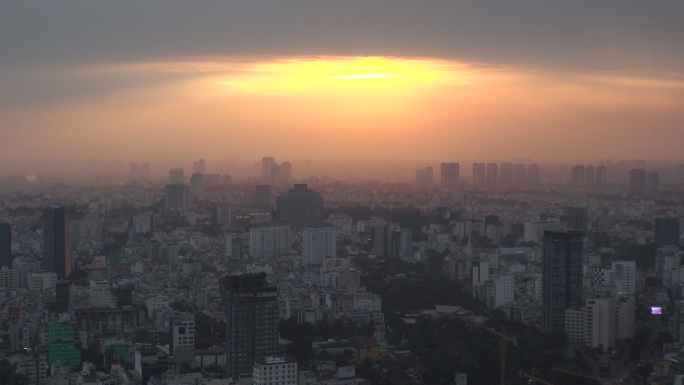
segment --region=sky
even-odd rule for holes
[[[266,155],[285,160],[441,162],[507,160],[594,162],[604,159],[644,159],[681,162],[684,139],[684,3],[678,0],[468,1],[349,0],[231,1],[82,1],[70,0],[47,2],[0,0],[0,170],[31,159],[54,163],[86,159],[150,162],[204,158],[255,161]]]

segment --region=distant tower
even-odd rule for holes
[[[264,357],[276,355],[279,351],[278,338],[278,306],[277,287],[267,284],[265,273],[226,277],[222,285],[222,296],[225,303],[226,329],[226,364],[229,376],[235,379],[251,377],[255,361]]]
[[[184,182],[184,170],[181,168],[174,168],[169,170],[169,183],[174,184],[183,184]]]
[[[189,204],[189,191],[187,186],[183,184],[169,184],[165,186],[165,212],[170,213],[184,214],[188,210]]]
[[[500,177],[499,179],[501,183],[506,184],[510,184],[513,182],[514,174],[514,168],[513,164],[508,162],[505,162],[501,164],[500,171]]]
[[[473,183],[478,184],[484,184],[486,180],[486,167],[484,163],[473,163]]]
[[[336,257],[336,229],[333,227],[325,227],[321,228],[307,228],[302,231],[302,256],[307,264],[318,265],[322,264],[324,258],[332,258]]]
[[[527,169],[525,164],[516,164],[514,167],[514,182],[517,183],[525,183],[527,180]]]
[[[538,164],[530,164],[528,167],[528,181],[533,184],[538,184],[540,181],[540,168]]]
[[[600,186],[604,186],[607,185],[608,179],[607,170],[606,166],[600,166],[596,168],[596,185]]]
[[[459,163],[441,163],[440,168],[441,183],[442,187],[447,188],[454,188],[458,186],[459,180],[459,170],[460,166]]]
[[[585,234],[588,230],[588,211],[587,207],[564,207],[563,212],[561,216],[561,220],[567,223],[567,227],[569,230],[585,232]]]
[[[416,169],[416,183],[418,187],[423,188],[429,188],[433,187],[434,183],[434,176],[432,167],[426,167],[423,169]]]
[[[190,184],[190,194],[192,200],[201,200],[202,198],[204,182],[204,175],[200,172],[196,172],[192,174]]]
[[[486,168],[486,180],[487,184],[494,185],[496,185],[498,181],[498,165],[495,163],[487,163]]]
[[[584,185],[586,181],[585,172],[585,167],[581,165],[577,165],[572,168],[572,184],[576,186],[580,186]]]
[[[54,205],[45,209],[43,215],[44,261],[47,271],[56,273],[58,279],[63,279],[69,276],[71,272],[70,245],[70,227],[68,211],[62,205]]]
[[[284,183],[289,182],[292,180],[292,166],[290,162],[285,161],[281,163],[278,167],[278,182]]]
[[[646,187],[646,171],[642,169],[631,169],[629,176],[629,185],[628,187],[630,192],[641,193],[645,191]]]
[[[0,223],[0,267],[5,266],[12,268],[12,247],[11,224],[9,223]]]
[[[198,161],[194,162],[193,167],[195,173],[206,173],[206,164],[205,159],[199,159]]]
[[[274,157],[262,157],[262,178],[265,183],[270,184],[274,182],[275,176],[275,169],[277,165]]]
[[[308,188],[306,184],[295,184],[293,188],[280,194],[276,201],[276,216],[279,221],[296,226],[309,226],[321,224],[323,217],[323,196],[318,192]]]
[[[565,329],[565,313],[567,308],[578,308],[583,305],[583,241],[581,232],[566,232],[544,231],[542,255],[542,326],[545,331],[553,333],[563,333]]]
[[[586,185],[590,186],[595,184],[595,170],[594,166],[590,165],[585,168],[585,185]]]

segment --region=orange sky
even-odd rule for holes
[[[317,56],[313,57],[207,57],[161,61],[119,63],[63,68],[44,80],[47,88],[53,83],[68,83],[75,91],[44,103],[0,106],[5,125],[14,128],[0,147],[2,159],[78,159],[91,158],[146,161],[199,158],[234,158],[250,161],[269,155],[284,159],[356,160],[365,159],[436,161],[529,159],[533,161],[638,158],[679,161],[684,135],[684,79],[674,74],[584,71],[575,69],[547,71],[427,58]]]

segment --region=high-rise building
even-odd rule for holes
[[[534,184],[538,184],[540,181],[540,168],[538,164],[529,164],[527,172],[528,170],[527,176],[528,182]]]
[[[655,218],[654,223],[654,240],[657,247],[660,247],[670,245],[679,245],[680,234],[679,218],[663,218]]]
[[[278,351],[278,299],[277,287],[269,285],[266,280],[266,274],[262,273],[227,277],[222,284],[222,294],[225,303],[226,319],[226,364],[229,376],[235,380],[252,376],[254,363],[263,357],[276,355]]]
[[[273,183],[275,179],[275,175],[276,169],[277,164],[274,157],[263,157],[261,165],[262,177],[264,183],[269,184]]]
[[[272,257],[290,250],[291,246],[291,233],[288,226],[273,226],[269,227],[252,227],[249,234],[250,244],[249,246],[251,257]]]
[[[606,185],[608,181],[607,168],[604,166],[600,166],[596,168],[596,173],[595,184],[599,186],[604,186]]]
[[[184,178],[184,170],[181,168],[174,168],[169,170],[169,183],[172,184],[183,184],[185,183]]]
[[[628,188],[630,192],[637,193],[641,193],[645,191],[646,187],[646,182],[647,178],[646,175],[646,171],[642,169],[632,169],[629,174],[629,183]]]
[[[609,265],[603,266],[595,266],[592,278],[592,286],[614,286],[618,293],[623,293],[634,294],[636,290],[636,268],[635,261],[612,261]]]
[[[332,258],[336,257],[336,229],[333,227],[325,227],[321,228],[307,228],[302,231],[302,256],[307,264],[318,265],[322,263],[324,258]]]
[[[9,223],[0,223],[0,267],[5,266],[12,268],[12,247],[11,224]]]
[[[434,173],[432,167],[426,167],[422,169],[416,169],[416,183],[418,187],[423,188],[429,188],[433,187],[434,183]]]
[[[194,353],[195,343],[195,325],[194,316],[192,313],[174,312],[170,325],[170,333],[172,337],[172,353],[176,356],[192,355]]]
[[[282,193],[278,197],[276,201],[276,217],[282,223],[286,223],[295,226],[309,226],[318,225],[322,222],[323,216],[323,198],[320,193],[308,188],[306,184],[295,184],[293,188]]]
[[[49,272],[53,272],[57,274],[57,279],[64,279],[70,275],[72,267],[70,253],[70,232],[69,213],[66,208],[60,205],[54,205],[45,209],[43,215],[43,235],[44,243],[43,247],[44,255],[44,265]]]
[[[585,169],[585,185],[591,186],[595,184],[595,170],[594,166],[590,165],[588,165]]]
[[[189,204],[189,191],[187,186],[182,184],[169,184],[165,186],[165,213],[171,213],[184,214],[188,210]]]
[[[659,173],[657,172],[649,172],[647,175],[647,186],[646,186],[648,191],[653,192],[658,191],[660,186],[660,180]]]
[[[193,171],[196,173],[202,173],[202,174],[206,172],[206,164],[205,159],[198,159],[200,160],[194,162],[193,165]]]
[[[542,326],[545,331],[555,333],[563,333],[565,329],[565,310],[571,308],[577,308],[583,305],[583,240],[581,232],[567,232],[545,231],[542,246]]]
[[[484,184],[486,181],[486,168],[485,163],[473,163],[473,183],[478,184]]]
[[[494,185],[496,185],[498,181],[499,177],[498,172],[498,165],[495,163],[487,163],[486,168],[486,180],[487,184]]]
[[[284,183],[288,182],[292,180],[292,166],[290,162],[285,161],[281,163],[278,167],[278,182],[280,183]]]
[[[202,198],[203,188],[203,174],[199,172],[196,172],[192,174],[190,182],[190,195],[192,200],[199,200]]]
[[[527,180],[527,168],[525,164],[516,164],[514,167],[514,178],[513,178],[515,183],[525,183]]]
[[[589,223],[588,216],[588,211],[587,207],[564,207],[563,212],[561,216],[561,220],[565,222],[567,225],[568,230],[575,231],[587,232]]]
[[[372,234],[372,243],[373,241],[372,253],[377,256],[388,256],[389,252],[389,244],[388,235],[389,229],[387,224],[381,224],[373,227]]]
[[[109,281],[103,279],[99,280],[90,280],[89,301],[90,307],[101,308],[112,308],[116,307],[116,298],[113,294],[110,288]]]
[[[219,226],[223,227],[227,227],[231,225],[232,221],[232,209],[229,205],[222,204],[217,207],[217,222]]]
[[[440,166],[441,186],[447,188],[454,188],[458,186],[459,181],[460,167],[459,163],[441,163]]]
[[[56,300],[55,307],[55,312],[60,313],[68,312],[71,300],[71,282],[67,280],[60,280],[56,282],[55,295]]]
[[[585,172],[585,167],[581,165],[576,165],[578,166],[573,166],[572,170],[572,174],[571,176],[573,185],[578,186],[584,185],[586,181]]]
[[[505,184],[509,184],[513,182],[514,178],[514,168],[513,164],[508,162],[505,162],[501,164],[500,171],[500,177],[499,179],[501,183]]]

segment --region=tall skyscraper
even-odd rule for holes
[[[594,166],[590,165],[588,165],[585,169],[585,185],[591,186],[595,184],[595,170]]]
[[[628,187],[630,192],[641,193],[645,191],[646,187],[646,171],[642,169],[634,169],[630,171],[629,178],[629,183]]]
[[[517,183],[523,183],[527,181],[527,168],[525,164],[516,164],[514,167],[514,182]]]
[[[422,169],[416,169],[416,183],[418,187],[425,188],[429,188],[433,187],[434,183],[434,173],[432,167],[426,167]]]
[[[174,168],[169,170],[169,183],[174,184],[183,184],[184,182],[184,170],[181,168]]]
[[[308,188],[306,184],[295,184],[293,188],[282,193],[278,197],[276,201],[276,215],[278,220],[283,223],[287,223],[296,226],[309,226],[318,225],[322,222],[323,216],[323,198],[320,193]]]
[[[572,174],[571,176],[573,185],[578,186],[584,185],[586,181],[585,172],[585,167],[581,165],[577,165],[572,168]]]
[[[501,183],[505,184],[509,184],[513,182],[514,174],[514,168],[513,164],[508,162],[505,162],[501,164],[500,171],[500,177],[499,179]]]
[[[498,172],[498,165],[495,163],[487,163],[486,168],[486,180],[487,184],[494,185],[496,185],[499,179]]]
[[[199,172],[196,172],[192,174],[190,182],[190,195],[192,200],[199,200],[202,198],[204,183],[203,178],[203,174]]]
[[[473,163],[473,183],[478,184],[484,184],[486,180],[486,168],[485,163]]]
[[[540,168],[538,164],[530,164],[528,167],[528,173],[527,178],[530,183],[534,184],[538,184],[540,181]]]
[[[679,219],[677,218],[656,218],[654,222],[654,240],[657,247],[672,245],[679,245],[680,232]]]
[[[265,273],[228,276],[222,283],[222,295],[225,301],[226,321],[226,364],[229,375],[235,380],[251,376],[254,363],[265,356],[271,356],[278,353],[278,320],[277,287],[268,285]]]
[[[606,185],[608,181],[607,168],[604,166],[600,166],[596,168],[596,177],[595,179],[596,185],[600,186],[604,186]]]
[[[206,171],[206,164],[205,159],[198,159],[200,160],[194,162],[193,165],[193,169],[195,173],[205,173]]]
[[[460,167],[459,163],[441,163],[440,168],[441,183],[442,187],[449,188],[454,188],[458,186],[459,181]]]
[[[544,231],[542,254],[542,324],[544,331],[562,334],[565,330],[565,310],[569,308],[575,308],[583,305],[583,242],[582,233],[574,231],[566,232]]]
[[[165,186],[165,212],[172,214],[184,214],[188,210],[189,204],[189,191],[187,186],[182,184],[169,184]]]
[[[420,210],[416,208],[399,208],[392,211],[391,216],[392,222],[398,224],[400,228],[407,228],[411,230],[413,241],[421,241],[423,236],[422,227],[422,215]]]
[[[12,268],[12,246],[11,227],[11,223],[0,223],[0,267],[5,266]]]
[[[290,162],[284,161],[278,167],[278,176],[277,181],[281,183],[288,182],[292,180],[292,166]]]
[[[70,275],[71,271],[70,244],[70,232],[69,213],[62,205],[53,205],[45,209],[43,215],[44,259],[44,264],[47,271],[56,273],[58,279],[63,279]]]
[[[274,182],[275,176],[275,169],[277,165],[274,157],[263,157],[261,165],[262,167],[262,178],[264,182],[269,184]]]

